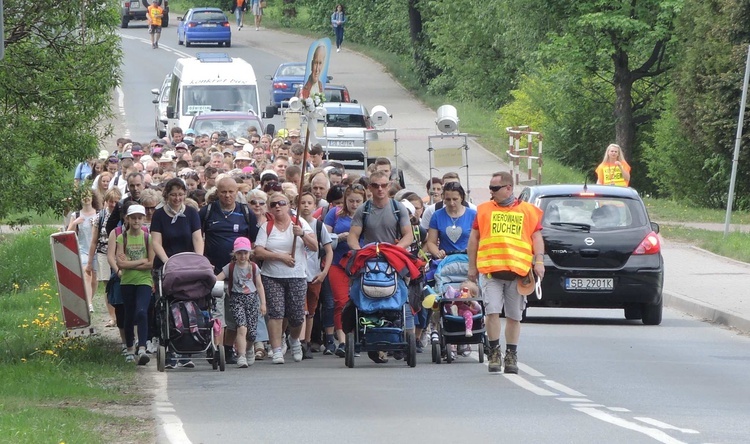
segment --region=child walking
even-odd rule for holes
[[[238,356],[237,362],[238,368],[246,368],[255,362],[255,355],[254,350],[247,350],[247,343],[253,344],[257,334],[257,326],[259,314],[266,315],[266,300],[259,269],[257,265],[249,260],[252,248],[250,240],[245,237],[238,237],[234,243],[231,262],[225,266],[217,276],[217,280],[223,280],[228,290],[228,306],[234,316],[237,327],[236,348]]]
[[[134,333],[134,325],[137,325],[138,338],[137,359],[138,365],[146,365],[150,359],[146,351],[146,342],[148,338],[148,310],[151,297],[152,283],[151,271],[154,254],[153,247],[147,234],[141,228],[146,218],[145,208],[141,205],[130,205],[127,210],[126,215],[127,229],[117,236],[116,263],[121,281],[120,285],[124,306],[124,326],[127,351],[126,356],[126,362],[135,362]]]

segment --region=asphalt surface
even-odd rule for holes
[[[485,366],[478,363],[476,354],[450,365],[429,364],[429,353],[419,355],[417,368],[411,370],[403,363],[374,364],[365,357],[356,359],[357,369],[346,369],[341,358],[319,356],[304,362],[273,366],[266,360],[245,371],[230,367],[223,374],[213,373],[207,363],[196,360],[198,368],[157,374],[153,365],[143,370],[153,376],[160,442],[350,442],[453,442],[457,440],[553,442],[746,442],[750,436],[745,426],[750,400],[747,378],[750,339],[731,330],[714,327],[703,319],[750,332],[750,310],[747,303],[750,266],[685,245],[666,241],[663,250],[666,265],[664,295],[667,309],[660,327],[646,327],[637,322],[624,320],[621,310],[589,310],[529,309],[530,323],[524,325],[520,351],[521,375],[489,375]],[[347,49],[333,54],[329,74],[349,87],[352,96],[369,107],[383,103],[392,115],[398,138],[399,166],[407,171],[407,186],[420,191],[429,175],[442,176],[443,170],[429,170],[428,136],[436,136],[435,113],[413,98],[373,61]],[[160,50],[151,50],[145,28],[122,30],[125,54],[124,81],[118,100],[122,114],[116,129],[138,140],[150,140],[154,134],[150,89],[158,87],[177,57],[206,49],[178,47],[173,26],[164,32]],[[311,39],[265,29],[257,32],[247,27],[240,32],[233,32],[233,48],[217,50],[244,57],[255,66],[258,79],[273,72],[279,62],[303,59]],[[470,139],[467,166],[460,169],[463,178],[466,173],[474,202],[485,201],[490,173],[510,167]],[[261,99],[267,101],[268,91],[261,88]]]

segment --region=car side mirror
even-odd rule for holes
[[[174,106],[167,106],[166,110],[166,114],[168,118],[172,119],[175,118],[174,115],[175,113]]]
[[[267,106],[265,112],[264,118],[271,118],[275,116],[278,112],[278,108],[274,106]]]
[[[329,81],[329,82],[333,80],[333,76],[327,76],[327,81]]]
[[[178,19],[177,17],[178,21],[183,21],[184,19],[184,17],[178,17]]]
[[[273,79],[272,75],[265,75],[265,79],[270,80],[272,81]]]
[[[651,227],[653,232],[654,230],[654,233],[658,234],[660,230],[660,228],[659,224],[655,222],[651,222]]]
[[[268,134],[272,136],[275,134],[275,125],[273,124],[267,124],[265,130],[265,134]]]
[[[358,100],[354,99],[350,102],[352,103],[356,103],[354,104],[358,103]]]
[[[158,98],[154,98],[152,101],[153,104],[158,104],[159,102]]]
[[[158,91],[160,90],[155,88],[151,90],[151,93],[154,95],[158,95],[160,91]]]

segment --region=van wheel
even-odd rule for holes
[[[120,27],[124,29],[129,27],[128,26],[129,22],[129,18],[124,16],[124,17],[121,18],[121,22]]]
[[[231,47],[231,41],[226,41],[225,43],[224,41],[224,46],[227,47]]]

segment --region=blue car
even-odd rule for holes
[[[220,46],[231,47],[231,34],[230,23],[227,17],[221,9],[217,8],[193,8],[188,11],[184,17],[178,17],[179,23],[177,32],[178,44],[188,47],[195,43],[216,43]]]
[[[306,66],[304,62],[293,62],[289,63],[283,63],[278,66],[273,76],[265,77],[272,81],[271,98],[271,106],[281,107],[282,102],[286,102],[295,96],[296,92],[304,83],[304,78]]]

